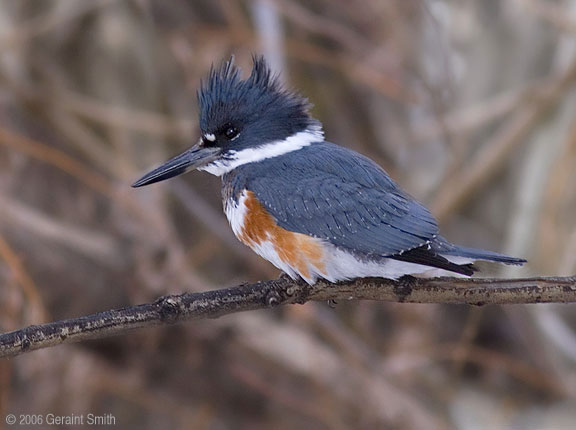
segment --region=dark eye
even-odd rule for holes
[[[228,126],[230,127],[227,127],[224,133],[227,139],[231,140],[238,136],[239,132],[237,128],[233,126]]]

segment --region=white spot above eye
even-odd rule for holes
[[[216,139],[215,135],[211,133],[206,133],[205,135],[204,133],[204,138],[209,141],[212,142],[214,142]]]

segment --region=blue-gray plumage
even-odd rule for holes
[[[201,139],[197,145],[144,176],[134,186],[145,185],[172,177],[194,168],[222,176],[224,208],[233,230],[240,240],[294,278],[301,277],[312,284],[320,277],[333,281],[366,276],[382,276],[396,278],[406,274],[431,274],[431,268],[471,276],[476,269],[472,264],[475,260],[486,260],[510,264],[523,264],[524,260],[488,251],[456,246],[439,235],[437,222],[426,208],[400,189],[384,170],[371,160],[351,150],[324,141],[320,123],[308,114],[309,104],[305,98],[285,90],[271,74],[263,58],[255,58],[252,73],[248,79],[240,80],[238,70],[231,60],[218,69],[213,69],[199,92]]]
[[[369,159],[349,150],[327,142],[319,142],[280,157],[270,158],[254,164],[244,164],[223,176],[223,181],[232,183],[237,194],[245,189],[253,191],[260,202],[284,229],[324,239],[359,256],[368,258],[394,255],[425,244],[438,234],[437,222],[426,208],[402,192],[380,167]]]

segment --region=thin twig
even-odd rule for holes
[[[311,286],[284,278],[218,290],[196,293],[188,293],[163,297],[154,302],[36,326],[0,335],[0,357],[14,356],[24,352],[82,340],[103,338],[124,333],[132,329],[174,323],[194,319],[215,318],[232,313],[297,303],[303,304],[309,301],[348,300],[372,300],[408,303],[436,303],[481,305],[494,304],[576,303],[576,277],[560,277],[513,279],[476,279],[442,278],[421,279],[406,277],[398,281],[378,278],[367,278],[336,284],[321,282]]]
[[[467,202],[474,193],[486,183],[504,163],[517,147],[524,143],[526,137],[534,129],[538,122],[566,93],[572,86],[576,77],[576,63],[574,63],[554,82],[544,86],[539,94],[532,103],[527,103],[523,109],[519,109],[509,121],[504,124],[489,142],[485,144],[472,161],[460,174],[451,177],[439,191],[434,201],[430,206],[432,211],[440,221],[444,221],[457,209]]]
[[[119,106],[64,89],[58,89],[56,97],[47,91],[42,92],[36,97],[51,106],[68,111],[97,123],[117,127],[123,130],[145,133],[158,138],[186,138],[193,135],[194,125],[193,120],[183,119],[174,119],[169,116],[160,113]]]
[[[43,301],[36,284],[23,262],[6,238],[0,234],[0,261],[4,261],[11,270],[15,279],[21,287],[27,299],[31,313],[32,318],[38,318],[44,321],[47,318],[48,314]]]
[[[53,7],[51,11],[18,24],[14,30],[3,37],[0,41],[0,50],[15,49],[20,48],[22,44],[35,37],[38,37],[54,30],[58,30],[62,31],[63,27],[71,22],[78,20],[93,12],[106,6],[114,0],[98,0],[91,2],[84,3],[80,2],[66,7]]]

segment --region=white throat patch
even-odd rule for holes
[[[253,148],[248,148],[238,151],[229,151],[227,159],[219,160],[213,162],[206,166],[197,169],[205,171],[216,176],[220,176],[231,171],[237,167],[245,164],[260,161],[285,154],[324,140],[323,132],[320,127],[299,132],[283,140],[275,141]]]

